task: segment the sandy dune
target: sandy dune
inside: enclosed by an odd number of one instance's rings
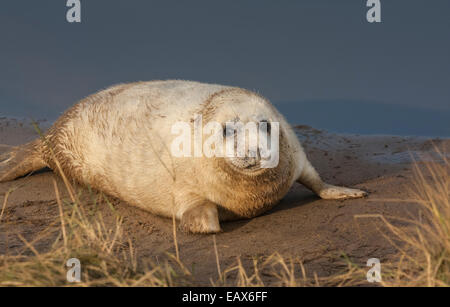
[[[355,263],[363,266],[369,258],[379,258],[383,262],[389,262],[396,251],[380,233],[376,226],[377,221],[354,219],[355,214],[381,214],[388,216],[414,217],[417,208],[414,204],[388,201],[382,199],[407,199],[412,180],[411,157],[419,158],[424,154],[428,154],[428,159],[439,159],[433,152],[433,144],[450,150],[450,140],[386,136],[338,135],[300,126],[295,129],[314,165],[329,183],[356,187],[370,191],[370,196],[366,199],[351,200],[342,202],[321,200],[300,185],[295,185],[287,196],[275,209],[260,217],[250,220],[223,224],[223,233],[217,235],[217,242],[222,268],[234,263],[238,255],[247,265],[253,257],[265,257],[277,252],[284,255],[291,255],[302,259],[309,273],[315,272],[320,276],[326,276],[342,269],[341,255],[345,254]],[[0,195],[1,199],[9,189],[17,187],[15,191],[10,195],[0,227],[0,254],[12,254],[24,252],[23,243],[18,238],[17,233],[31,241],[43,230],[48,228],[59,214],[51,178],[57,177],[51,172],[42,172],[13,182],[0,184]],[[171,221],[155,216],[114,199],[113,206],[124,218],[124,229],[138,250],[139,259],[159,259],[167,252],[174,253]],[[217,278],[216,260],[211,236],[187,235],[178,233],[181,260],[189,267],[195,267],[196,277],[207,284],[210,277]],[[0,153],[6,151],[9,145],[16,145],[32,140],[37,135],[27,123],[3,118],[0,123]],[[112,220],[112,212],[105,203],[100,206],[106,221]],[[36,243],[38,250],[48,249],[52,239],[48,238]],[[57,178],[58,184],[64,189],[61,179]]]

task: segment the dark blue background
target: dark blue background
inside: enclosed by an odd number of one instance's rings
[[[240,86],[257,91],[269,98],[292,122],[342,132],[450,136],[450,0],[382,0],[382,24],[369,24],[366,20],[366,0],[242,0],[238,1],[212,0],[160,0],[82,0],[82,24],[67,24],[65,0],[3,0],[0,5],[0,114],[5,115],[53,119],[76,101],[100,89],[116,83],[143,80],[177,78]]]

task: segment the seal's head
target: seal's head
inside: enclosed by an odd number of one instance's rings
[[[281,139],[280,121],[285,121],[277,111],[266,99],[255,93],[240,89],[228,89],[214,94],[207,102],[203,114],[203,119],[206,126],[206,131],[215,130],[215,134],[212,139],[214,144],[223,144],[222,148],[214,148],[216,155],[223,158],[221,165],[234,171],[249,175],[257,175],[277,167],[279,162],[279,143]],[[209,126],[212,121],[219,124]]]

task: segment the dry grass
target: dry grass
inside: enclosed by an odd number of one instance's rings
[[[414,176],[413,185],[410,191],[411,199],[402,201],[415,203],[419,205],[420,211],[416,219],[397,218],[389,219],[380,215],[373,215],[357,216],[357,218],[373,218],[380,219],[388,229],[383,234],[398,250],[398,262],[393,264],[384,266],[383,271],[383,280],[380,285],[391,287],[437,287],[435,286],[446,287],[450,286],[450,168],[450,162],[445,154],[436,149],[442,159],[442,163],[432,162],[414,164]],[[392,223],[396,220],[408,223],[410,227],[397,227]]]
[[[240,258],[237,259],[236,264],[221,272],[219,281],[211,282],[213,286],[250,287],[338,287],[353,286],[361,284],[367,284],[365,274],[365,272],[361,272],[357,267],[349,263],[346,269],[342,270],[342,273],[334,275],[330,277],[318,277],[315,273],[307,272],[301,259],[292,257],[287,257],[276,253],[264,259],[253,259],[250,270],[245,268]]]
[[[402,257],[395,274],[394,278],[385,282],[385,286],[450,286],[450,171],[450,162],[447,157],[442,154],[443,164],[433,163],[415,164],[414,198],[421,206],[422,210],[420,220],[412,222],[414,232],[401,232],[394,228],[395,234],[406,244],[406,248],[399,248]]]
[[[149,263],[142,268],[138,267],[135,248],[130,240],[125,239],[122,228],[122,219],[119,215],[115,217],[114,225],[107,227],[100,213],[90,214],[86,208],[80,204],[67,201],[63,203],[60,198],[60,193],[55,181],[55,193],[59,209],[59,216],[56,222],[60,224],[59,234],[49,251],[44,253],[39,253],[34,245],[45,237],[39,237],[31,243],[19,235],[25,246],[27,251],[31,251],[32,255],[23,255],[27,252],[17,255],[6,255],[0,256],[0,285],[5,286],[151,286],[176,286],[179,279],[188,284],[187,279],[179,278],[182,268],[175,267],[168,262],[156,265]],[[67,259],[78,258],[82,265],[82,282],[74,284],[69,283],[65,277],[69,269],[66,265]]]

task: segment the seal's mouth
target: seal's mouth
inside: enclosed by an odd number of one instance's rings
[[[260,163],[259,164],[259,159],[251,157],[245,157],[243,158],[234,158],[230,159],[230,162],[234,165],[239,168],[247,169],[251,169],[257,167]]]
[[[244,173],[249,175],[254,174],[259,174],[265,171],[266,169],[262,167],[261,160],[258,158],[249,157],[246,157],[242,158],[236,158],[226,159],[227,164],[235,171],[242,173]]]

